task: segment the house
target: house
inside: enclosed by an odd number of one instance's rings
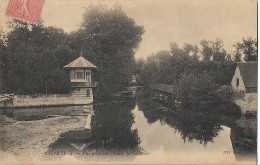
[[[153,94],[154,99],[158,99],[160,101],[170,105],[173,105],[174,101],[173,95],[174,89],[175,88],[171,85],[161,84],[153,84],[155,85],[151,85],[150,87],[152,91],[152,96]]]
[[[233,92],[239,92],[252,93],[256,93],[257,91],[257,66],[258,66],[257,62],[238,62],[237,65],[235,72],[235,73],[232,79],[231,86]]]
[[[71,86],[71,90],[70,90],[72,95],[78,97],[86,97],[94,99],[93,98],[93,89],[96,85],[96,82],[93,81],[93,70],[97,67],[91,63],[87,60],[81,56],[80,57],[68,64],[63,67],[69,69]]]

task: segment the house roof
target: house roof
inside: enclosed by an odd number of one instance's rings
[[[257,87],[257,68],[258,70],[257,66],[258,66],[257,62],[239,62],[238,64],[237,62],[237,67],[239,68],[245,87]]]
[[[171,85],[161,84],[154,84],[150,86],[150,88],[155,90],[162,91],[168,93],[173,93],[174,89],[175,88]]]
[[[65,68],[96,68],[96,66],[91,63],[87,60],[81,56],[82,57],[80,57],[68,64],[63,67]]]

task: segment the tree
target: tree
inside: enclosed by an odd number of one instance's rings
[[[81,29],[73,33],[70,45],[71,49],[80,50],[82,47],[83,55],[97,66],[97,72],[95,75],[95,79],[99,81],[96,92],[100,96],[109,96],[111,93],[123,88],[129,84],[135,61],[134,59],[134,55],[142,38],[141,37],[144,32],[143,27],[136,25],[135,21],[131,18],[129,18],[126,14],[121,8],[117,6],[113,8],[109,9],[103,6],[95,6],[97,7],[90,6],[83,15],[83,21],[81,25]]]
[[[257,52],[257,41],[256,39],[252,39],[250,36],[249,38],[245,39],[243,37],[242,42],[237,42],[235,46],[235,47],[238,53],[240,50],[244,55],[244,60],[247,61],[257,61],[258,57]],[[239,55],[240,54],[236,55],[239,56]]]
[[[24,94],[47,93],[67,93],[69,89],[69,79],[63,68],[64,65],[70,61],[73,53],[68,48],[60,54],[59,53],[61,46],[67,37],[63,30],[51,27],[44,27],[42,23],[38,25],[29,24],[20,20],[16,20],[10,24],[13,28],[13,30],[7,34],[6,47],[4,50],[3,55],[5,59],[3,72],[4,80],[4,87],[6,92],[14,92],[17,94]]]
[[[144,64],[143,70],[141,72],[142,82],[143,80],[144,84],[149,85],[156,83],[163,83],[168,84],[172,82],[172,76],[173,72],[172,65],[172,57],[169,51],[162,50],[148,57]]]
[[[226,54],[227,54],[225,49],[223,47],[224,45],[222,40],[218,39],[217,38],[215,42],[212,42],[213,59],[213,61],[225,61]]]
[[[226,51],[223,47],[223,41],[219,39],[216,39],[216,41],[212,41],[202,40],[200,43],[202,47],[202,52],[203,60],[206,61],[210,61],[212,57],[213,62],[214,61],[224,61],[226,57]]]
[[[179,80],[175,85],[176,91],[175,89],[176,99],[179,101],[183,104],[198,104],[196,105],[202,104],[206,104],[214,102],[216,97],[216,93],[215,92],[218,87],[216,83],[214,81],[212,76],[205,72],[197,74],[192,73],[184,72],[181,76]]]
[[[211,42],[206,40],[202,40],[200,43],[202,47],[202,53],[203,61],[210,61],[210,60],[212,56],[212,49],[210,45]]]
[[[241,58],[242,54],[240,52],[240,44],[236,44],[235,46],[234,44],[235,49],[234,60],[236,62],[241,62]]]
[[[179,48],[179,46],[176,42],[172,42],[171,44],[170,42],[170,49],[172,50],[170,50],[174,60],[178,60],[185,56],[188,50],[184,51],[183,49]]]
[[[199,55],[198,57],[199,49],[197,45],[194,45],[193,48],[193,53],[192,57],[194,61],[198,62],[199,60]]]
[[[140,59],[135,60],[135,65],[133,73],[135,74],[139,74],[139,76],[144,68],[145,63],[144,59],[140,58]]]

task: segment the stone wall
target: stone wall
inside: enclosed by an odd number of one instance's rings
[[[91,97],[77,97],[69,96],[65,96],[63,97],[39,97],[35,98],[27,97],[15,97],[13,101],[13,106],[16,107],[20,107],[37,106],[44,106],[61,105],[78,105],[89,104],[93,102],[93,98]]]

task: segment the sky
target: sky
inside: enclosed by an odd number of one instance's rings
[[[241,40],[250,36],[257,39],[257,0],[45,0],[45,3],[41,15],[45,25],[58,27],[64,29],[67,33],[78,29],[82,19],[82,15],[89,5],[95,5],[102,4],[112,8],[116,4],[121,6],[128,16],[134,19],[137,25],[144,26],[145,33],[135,56],[137,58],[145,58],[153,53],[162,50],[169,50],[171,42],[177,42],[181,47],[183,43],[199,44],[202,39],[213,40],[219,38],[224,41],[225,48],[226,48],[228,52],[233,44]],[[7,21],[10,17],[5,16],[4,12],[8,0],[0,0],[0,27],[4,29]]]

